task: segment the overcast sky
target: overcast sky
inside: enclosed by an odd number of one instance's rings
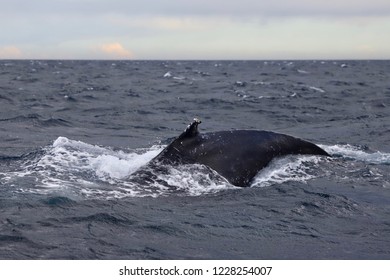
[[[0,59],[16,58],[39,59],[390,59],[390,0],[194,0],[0,0]]]

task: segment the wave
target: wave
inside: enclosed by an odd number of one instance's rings
[[[347,144],[343,145],[318,145],[333,156],[343,158],[347,160],[355,160],[367,163],[367,164],[382,165],[390,165],[390,153],[386,153],[378,151],[372,152],[366,151],[366,148],[362,148],[362,147]]]
[[[281,184],[287,182],[296,181],[301,182],[305,182],[318,176],[318,174],[315,174],[315,166],[325,159],[320,157],[314,156],[287,156],[272,161],[267,167],[260,171],[254,179],[251,187],[267,187],[276,184]]]
[[[38,114],[30,114],[26,115],[19,115],[14,117],[8,118],[0,119],[0,122],[21,123],[29,123],[33,125],[33,126],[46,127],[58,127],[56,126],[62,127],[60,126],[70,127],[71,125],[72,124],[68,121],[60,118],[45,118],[42,116]]]
[[[139,149],[127,151],[117,151],[108,147],[103,147],[69,139],[65,137],[59,137],[49,146],[44,148],[43,151],[37,152],[35,158],[26,158],[20,161],[20,167],[14,170],[0,173],[0,181],[9,186],[14,187],[14,191],[24,193],[26,192],[31,193],[63,195],[72,198],[77,199],[82,197],[95,198],[110,198],[128,196],[137,196],[136,192],[126,188],[130,184],[124,179],[155,156],[162,150],[162,146],[154,146],[148,149]]]
[[[19,158],[7,158],[7,161],[18,161],[17,168],[0,173],[0,182],[12,188],[14,192],[27,193],[47,194],[74,199],[108,199],[128,197],[159,196],[174,195],[199,196],[236,188],[230,184],[222,177],[208,167],[197,164],[189,164],[174,166],[162,166],[157,170],[148,170],[146,166],[149,161],[162,151],[164,145],[156,145],[149,148],[122,150],[118,150],[108,147],[103,147],[69,139],[65,137],[58,137],[51,145],[46,147],[41,151]],[[273,160],[270,165],[259,172],[252,182],[251,187],[265,187],[295,181],[305,183],[312,179],[335,173],[327,172],[326,168],[331,168],[334,158],[349,161],[360,161],[367,164],[384,165],[390,165],[390,154],[377,151],[372,153],[355,146],[347,145],[319,145],[334,157],[333,159],[314,156],[289,156]]]

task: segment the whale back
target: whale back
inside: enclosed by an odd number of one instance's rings
[[[199,134],[197,127],[200,122],[194,122],[177,138],[151,161],[155,163],[159,162],[164,164],[195,163],[206,165],[228,180],[231,184],[242,187],[249,186],[251,181],[261,169],[268,165],[271,160],[278,157],[293,154],[304,154],[330,156],[325,151],[316,145],[307,141],[287,135],[268,131],[248,130],[234,130]]]

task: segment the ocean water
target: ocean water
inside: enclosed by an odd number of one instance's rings
[[[22,61],[4,61],[0,62],[0,259],[390,259],[390,61]],[[189,124],[194,117],[202,119],[200,130],[206,132],[235,129],[270,130],[295,136],[314,142],[331,154],[332,158],[309,156],[289,156],[277,159],[258,173],[249,188],[238,188],[228,184],[224,179],[200,165],[167,166],[166,172],[154,174],[153,178],[134,178],[134,172],[146,164]]]

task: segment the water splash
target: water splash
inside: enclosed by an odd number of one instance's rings
[[[53,193],[61,194],[69,197],[82,199],[86,198],[105,199],[129,197],[179,195],[197,196],[214,193],[224,190],[235,188],[216,172],[205,166],[197,164],[190,164],[162,167],[164,171],[151,169],[143,178],[137,178],[137,171],[144,169],[149,161],[162,151],[164,146],[158,145],[143,149],[121,150],[115,150],[109,147],[103,147],[69,139],[65,137],[58,137],[52,144],[34,155],[19,159],[20,164],[14,164],[17,168],[0,173],[0,182],[18,192],[25,192],[42,194]],[[332,169],[334,159],[330,160],[324,157],[310,156],[288,156],[274,160],[265,168],[259,172],[252,182],[251,187],[267,187],[293,181],[305,183],[314,178],[335,174],[341,177],[348,177],[351,168],[347,166],[338,173],[326,171]],[[349,145],[335,145],[331,146],[319,145],[338,160],[346,160],[346,165],[358,162],[374,165],[390,165],[390,154],[381,152],[370,153],[358,147]],[[372,173],[362,170],[367,174],[381,175],[380,170],[368,170]]]
[[[390,165],[390,153],[386,153],[378,151],[370,152],[366,151],[359,147],[347,144],[345,145],[333,145],[329,146],[325,145],[318,145],[325,150],[330,154],[337,157],[341,157],[345,159],[351,160],[355,160],[364,162],[368,164],[386,165]]]
[[[319,164],[320,161],[325,159],[315,156],[289,156],[273,160],[268,166],[260,171],[253,180],[252,187],[267,187],[272,185],[285,183],[290,181],[305,182],[316,177],[315,173],[315,166]]]

